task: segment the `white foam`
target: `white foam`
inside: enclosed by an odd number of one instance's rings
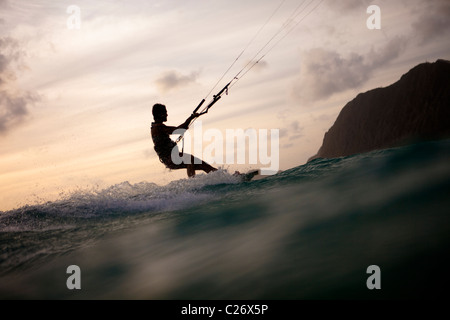
[[[127,215],[140,212],[155,213],[186,209],[216,199],[222,195],[201,189],[206,186],[226,184],[236,184],[241,182],[240,177],[234,176],[223,169],[219,170],[208,174],[199,174],[194,177],[173,181],[166,185],[162,186],[149,182],[143,182],[132,184],[127,181],[122,182],[103,189],[78,190],[60,194],[60,200],[27,206],[4,213],[0,216],[0,230],[9,232],[29,230],[47,230],[73,227],[73,218],[86,218],[106,216],[113,214]]]

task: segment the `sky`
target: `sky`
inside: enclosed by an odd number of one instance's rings
[[[225,138],[225,130],[279,131],[278,155],[280,171],[304,164],[319,150],[325,133],[333,124],[342,108],[359,93],[392,84],[417,64],[450,58],[450,2],[445,0],[341,0],[182,0],[150,0],[46,1],[0,0],[0,211],[60,198],[77,190],[97,190],[127,181],[131,183],[148,182],[164,185],[174,180],[187,178],[185,170],[170,171],[159,162],[150,137],[153,103],[163,103],[168,107],[168,125],[180,125],[197,105],[213,89],[215,94],[244,67],[267,53],[261,61],[238,81],[208,113],[200,118],[203,132],[221,132]],[[262,163],[226,163],[223,167],[231,172],[265,167]],[[380,22],[380,29],[368,28],[368,20]],[[380,15],[366,9],[377,4]],[[230,65],[232,70],[214,87]],[[208,160],[208,154],[197,154]],[[204,151],[209,141],[203,141]]]

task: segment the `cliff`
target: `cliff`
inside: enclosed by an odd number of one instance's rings
[[[342,109],[334,124],[325,135],[322,145],[316,155],[309,159],[310,161],[316,158],[332,158],[345,156],[404,145],[414,141],[434,140],[450,138],[450,61],[438,60],[434,63],[424,63],[417,66],[401,77],[399,81],[387,87],[375,89],[359,95]]]

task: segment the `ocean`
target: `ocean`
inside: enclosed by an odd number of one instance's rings
[[[148,182],[133,184],[124,182],[102,190],[78,191],[52,202],[31,205],[0,213],[0,299],[71,299],[236,300],[409,299],[428,299],[443,298],[449,285],[450,211],[450,140],[417,143],[407,146],[334,159],[319,159],[279,173],[248,182],[242,182],[225,171],[198,175],[194,178],[175,181],[163,186]],[[69,289],[68,282],[72,274],[67,268],[73,265],[80,267],[77,280],[81,289]]]

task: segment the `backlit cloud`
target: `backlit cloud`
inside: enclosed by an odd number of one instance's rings
[[[372,0],[342,0],[338,1],[331,1],[326,3],[333,9],[339,11],[343,11],[360,10],[361,8],[365,8],[373,2]]]
[[[416,35],[421,45],[426,44],[442,36],[448,37],[448,33],[450,32],[450,2],[446,0],[435,0],[433,1],[429,1],[430,5],[430,9],[425,11],[418,19],[418,20],[412,23],[412,26]]]
[[[397,37],[390,41],[380,50],[372,50],[365,55],[353,53],[344,58],[339,52],[320,48],[311,49],[303,54],[302,61],[300,78],[294,89],[294,96],[302,101],[307,103],[318,100],[326,99],[337,93],[350,89],[359,88],[369,80],[377,69],[385,67],[393,60],[397,58],[406,47],[407,42],[405,38]]]
[[[198,72],[192,72],[188,75],[184,75],[176,71],[172,70],[166,72],[158,77],[155,81],[156,86],[161,92],[165,93],[171,90],[188,85],[195,82],[199,74]]]
[[[300,138],[304,135],[304,127],[301,127],[299,121],[295,120],[296,121],[292,121],[284,126],[279,132],[280,138],[286,138],[291,142]]]
[[[247,65],[249,66],[246,68],[251,68],[251,70],[255,72],[259,72],[268,68],[268,64],[267,61],[263,60],[259,61],[256,62],[256,63],[253,61],[248,61]]]
[[[28,114],[28,105],[39,99],[37,95],[31,92],[24,92],[17,87],[16,82],[16,69],[22,69],[26,67],[22,64],[22,54],[18,49],[18,44],[14,39],[7,37],[3,38],[0,38],[0,133],[1,135],[5,134],[14,127],[24,121]]]

